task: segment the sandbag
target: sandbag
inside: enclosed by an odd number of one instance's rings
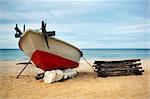
[[[63,70],[64,75],[64,79],[68,79],[69,77],[69,79],[75,77],[77,75],[77,71],[72,69],[65,69],[67,70]]]
[[[77,75],[77,71],[72,69],[60,70],[57,69],[57,70],[46,71],[44,74],[44,78],[43,78],[45,83],[52,83],[56,81],[59,81],[63,79],[69,79],[75,77]]]
[[[56,74],[55,81],[57,81],[62,80],[64,76],[63,71],[59,70],[55,70]]]
[[[53,70],[49,71],[46,71],[44,75],[44,79],[43,77],[45,83],[50,83],[61,80],[62,78],[63,80],[63,72],[60,70]]]

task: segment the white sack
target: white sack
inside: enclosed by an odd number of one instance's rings
[[[72,69],[65,69],[67,70],[63,70],[64,74],[64,79],[71,78],[75,77],[77,75],[77,71]]]
[[[77,71],[72,69],[68,69],[64,70],[63,71],[61,70],[56,70],[46,71],[44,74],[44,78],[43,78],[45,83],[50,83],[64,79],[72,78],[76,76],[77,75]]]
[[[56,74],[55,81],[57,81],[62,80],[64,75],[63,72],[64,71],[59,70],[55,70]]]
[[[43,77],[45,83],[50,83],[61,80],[62,78],[63,80],[63,72],[60,70],[53,70],[49,71],[46,71],[44,75],[44,79]]]

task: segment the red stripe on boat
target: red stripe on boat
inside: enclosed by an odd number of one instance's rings
[[[71,68],[75,68],[79,66],[79,63],[73,61],[59,56],[58,55],[54,55],[54,54],[42,51],[36,50],[33,54],[31,58],[31,59],[36,66],[37,67],[45,71],[47,71],[57,69],[64,69]]]

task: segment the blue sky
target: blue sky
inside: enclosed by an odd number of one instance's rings
[[[26,24],[26,28],[39,29],[41,26],[41,21],[44,20],[47,24],[47,30],[56,30],[56,37],[68,42],[80,48],[150,48],[150,2],[147,0],[0,0],[0,48],[18,48],[18,39],[15,39],[14,36],[15,33],[14,28],[16,23],[19,24],[19,27],[22,28],[23,24]]]

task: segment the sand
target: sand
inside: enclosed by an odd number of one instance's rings
[[[35,80],[34,78],[37,73],[41,73],[42,71],[33,66],[29,65],[27,68],[19,78],[20,79],[15,79],[16,75],[20,72],[24,65],[16,65],[16,61],[0,61],[0,99],[150,99],[150,60],[142,60],[142,66],[145,71],[143,75],[139,76],[134,75],[128,76],[124,76],[110,77],[104,78],[98,77],[94,79],[95,74],[91,68],[82,60],[81,59],[80,65],[76,70],[80,73],[75,78],[67,80],[62,82],[58,82],[50,84],[46,84],[41,80]],[[94,61],[90,61],[91,65]]]

